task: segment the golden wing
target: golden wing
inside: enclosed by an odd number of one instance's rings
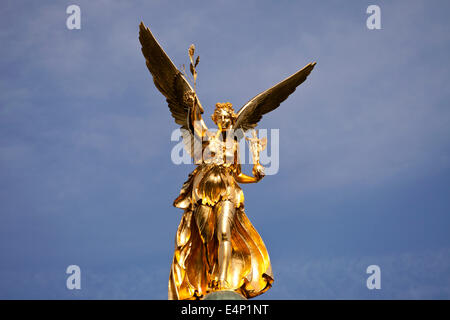
[[[146,65],[153,77],[154,84],[157,88],[165,97],[172,115],[176,123],[180,125],[183,130],[183,140],[188,147],[188,151],[193,156],[193,144],[195,138],[191,114],[194,100],[198,107],[196,109],[200,114],[203,113],[203,109],[193,89],[180,70],[177,69],[174,64],[159,44],[149,29],[141,22],[139,29],[139,40],[142,46],[142,52],[146,60]],[[197,117],[200,118],[199,125],[207,132],[207,128],[201,117]]]
[[[263,115],[277,108],[289,95],[293,93],[300,84],[304,82],[313,69],[316,64],[315,62],[307,64],[304,68],[267,90],[259,94],[248,102],[238,111],[236,120],[233,126],[235,130],[241,129],[245,131],[256,127],[258,122],[260,121]]]

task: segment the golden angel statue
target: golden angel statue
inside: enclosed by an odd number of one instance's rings
[[[153,78],[155,86],[165,96],[172,115],[185,134],[183,138],[188,151],[195,159],[196,167],[182,187],[180,194],[174,201],[174,206],[185,210],[175,236],[175,250],[169,279],[168,292],[169,299],[181,300],[190,299],[200,299],[209,293],[222,290],[228,290],[236,292],[247,298],[258,296],[270,288],[273,281],[270,259],[263,241],[247,217],[244,210],[244,196],[239,184],[244,183],[256,183],[264,177],[264,169],[259,162],[259,152],[264,149],[266,143],[265,139],[258,139],[256,134],[248,139],[253,158],[252,176],[242,173],[239,158],[239,142],[245,132],[254,129],[263,115],[277,108],[307,77],[314,68],[316,62],[310,63],[294,74],[267,90],[257,95],[235,113],[231,103],[217,103],[212,118],[218,129],[215,133],[209,130],[202,118],[203,108],[195,92],[197,72],[196,68],[200,58],[194,59],[195,46],[189,47],[190,71],[193,77],[193,86],[188,82],[186,72],[178,70],[148,28],[141,21],[139,36],[147,66]],[[234,138],[223,140],[231,131]]]

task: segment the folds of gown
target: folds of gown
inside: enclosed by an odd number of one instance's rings
[[[269,289],[273,281],[270,260],[265,246],[260,236],[251,223],[244,212],[242,191],[230,173],[229,169],[215,165],[204,165],[196,168],[191,174],[183,186],[180,195],[174,202],[174,206],[184,209],[184,213],[182,217],[176,234],[174,255],[170,273],[168,291],[169,299],[179,300],[192,299],[198,299],[210,292],[217,290],[217,284],[219,277],[217,226],[217,219],[220,208],[220,200],[231,200],[235,206],[235,212],[231,219],[231,260],[228,267],[225,279],[229,290],[234,290],[247,298],[251,298],[261,294]],[[200,198],[197,198],[200,191]]]

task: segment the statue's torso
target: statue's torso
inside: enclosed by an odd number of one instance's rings
[[[210,164],[214,163],[214,164],[226,166],[227,167],[233,165],[235,162],[235,154],[237,154],[238,148],[238,143],[230,138],[226,139],[222,139],[215,135],[208,138],[208,142],[206,146],[203,151],[203,163]]]

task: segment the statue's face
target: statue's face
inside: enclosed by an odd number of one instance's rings
[[[227,111],[223,109],[219,109],[215,111],[214,116],[216,125],[220,125],[222,128],[223,129],[227,129],[231,127],[232,123],[232,118],[231,114]]]

